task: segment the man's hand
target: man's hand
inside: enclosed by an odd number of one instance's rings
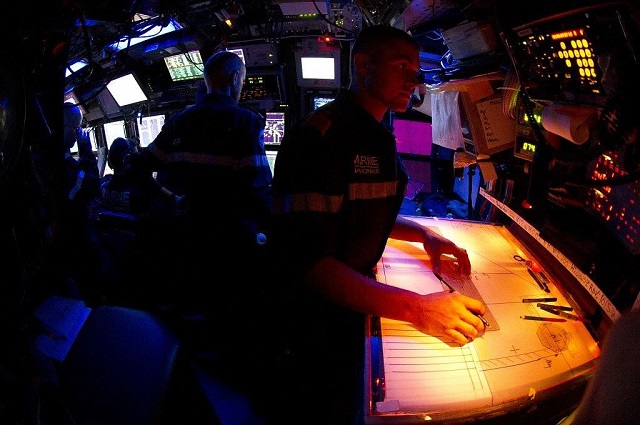
[[[430,258],[434,272],[440,272],[442,267],[441,256],[445,254],[455,257],[458,261],[460,274],[467,276],[471,273],[471,267],[469,258],[466,251],[448,239],[435,232],[427,227],[422,226],[416,222],[402,216],[398,216],[390,237],[401,240],[413,242],[422,242],[424,249]]]
[[[426,334],[438,337],[446,336],[463,345],[474,340],[485,332],[485,325],[477,315],[482,315],[486,313],[486,308],[481,301],[468,297],[456,292],[443,291],[421,296],[421,300],[417,305],[417,309],[414,313],[411,322],[415,328]]]
[[[468,276],[471,272],[471,267],[468,255],[465,249],[459,247],[450,240],[443,237],[433,232],[426,232],[423,245],[431,260],[433,269],[436,273],[441,271],[442,264],[441,255],[446,254],[451,255],[457,259],[459,266],[459,273],[463,275]]]

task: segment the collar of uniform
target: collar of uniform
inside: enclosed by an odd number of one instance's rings
[[[208,93],[203,97],[203,101],[207,103],[227,104],[230,105],[237,105],[237,103],[228,95],[220,93],[214,92],[212,93]]]
[[[350,120],[358,117],[362,117],[362,119],[372,121],[382,126],[386,129],[389,129],[384,124],[377,120],[365,109],[361,106],[353,92],[348,89],[341,89],[337,95],[335,104],[337,108],[336,111],[339,116],[349,117]]]

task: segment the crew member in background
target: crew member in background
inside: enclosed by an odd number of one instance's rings
[[[373,271],[386,245],[388,237],[422,243],[436,272],[441,268],[441,254],[450,254],[458,260],[460,273],[469,275],[471,266],[465,250],[432,231],[398,215],[408,178],[397,156],[395,138],[381,122],[389,110],[404,111],[418,82],[416,76],[419,69],[419,47],[406,32],[388,26],[371,26],[361,31],[352,48],[350,88],[340,92],[334,101],[316,110],[285,136],[276,162],[273,185],[274,207],[273,248],[284,281],[289,283],[290,304],[284,296],[282,323],[290,322],[286,353],[291,353],[279,386],[281,413],[306,424],[360,424],[364,417],[363,361],[366,314],[409,322],[420,331],[459,344],[465,344],[484,332],[484,324],[476,315],[485,313],[486,308],[481,301],[448,291],[423,295],[379,283]]]
[[[136,139],[121,137],[117,137],[111,144],[108,154],[108,164],[113,173],[104,175],[101,180],[99,202],[95,210],[95,225],[113,261],[112,274],[118,278],[107,293],[108,301],[140,308],[154,308],[166,302],[167,294],[161,292],[157,281],[149,278],[149,271],[156,267],[156,259],[153,254],[158,243],[163,243],[162,236],[166,235],[169,230],[174,228],[179,210],[180,198],[161,186],[151,174],[133,175],[133,170],[127,166],[129,158],[140,150]]]
[[[270,226],[271,174],[264,147],[264,117],[238,104],[246,73],[244,62],[234,53],[221,51],[212,55],[205,63],[203,76],[208,90],[196,103],[168,119],[154,141],[135,156],[131,164],[134,169],[164,172],[162,184],[177,195],[184,196],[185,206],[176,240],[169,239],[161,246],[156,247],[156,253],[166,255],[165,268],[158,267],[162,278],[173,282],[173,299],[179,301],[176,311],[191,315],[201,314],[206,318],[202,342],[208,343],[222,361],[221,366],[237,384],[242,376],[258,379],[245,371],[240,374],[233,364],[243,369],[256,364],[255,350],[261,335],[267,336],[269,329],[254,330],[263,319],[258,313],[263,303],[261,289],[268,279],[266,245]]]
[[[91,211],[98,198],[100,180],[96,156],[93,151],[88,130],[81,128],[83,117],[80,107],[66,102],[63,107],[64,125],[64,176],[59,195],[55,217],[54,236],[51,248],[52,262],[68,291],[68,295],[77,297],[89,302],[99,302],[104,288],[108,283],[107,277],[109,265],[109,259],[91,223]],[[70,151],[77,144],[77,159]]]
[[[119,137],[112,142],[108,155],[108,165],[114,172],[102,177],[100,184],[100,195],[101,207],[107,210],[129,214],[142,218],[146,218],[153,214],[170,214],[175,204],[176,197],[168,189],[164,188],[150,175],[145,175],[146,178],[135,178],[129,174],[132,170],[127,167],[128,159],[139,151],[139,146],[135,139]]]

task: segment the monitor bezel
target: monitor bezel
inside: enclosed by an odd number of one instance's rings
[[[298,87],[325,89],[339,89],[341,86],[341,53],[340,49],[328,49],[313,52],[299,51],[295,52],[295,58],[297,83]],[[334,76],[332,79],[318,78],[305,78],[303,65],[306,59],[331,59],[333,62],[333,70]]]

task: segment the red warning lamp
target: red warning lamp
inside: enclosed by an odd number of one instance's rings
[[[330,35],[322,35],[318,36],[318,43],[329,45],[333,44],[335,41],[334,37]]]

